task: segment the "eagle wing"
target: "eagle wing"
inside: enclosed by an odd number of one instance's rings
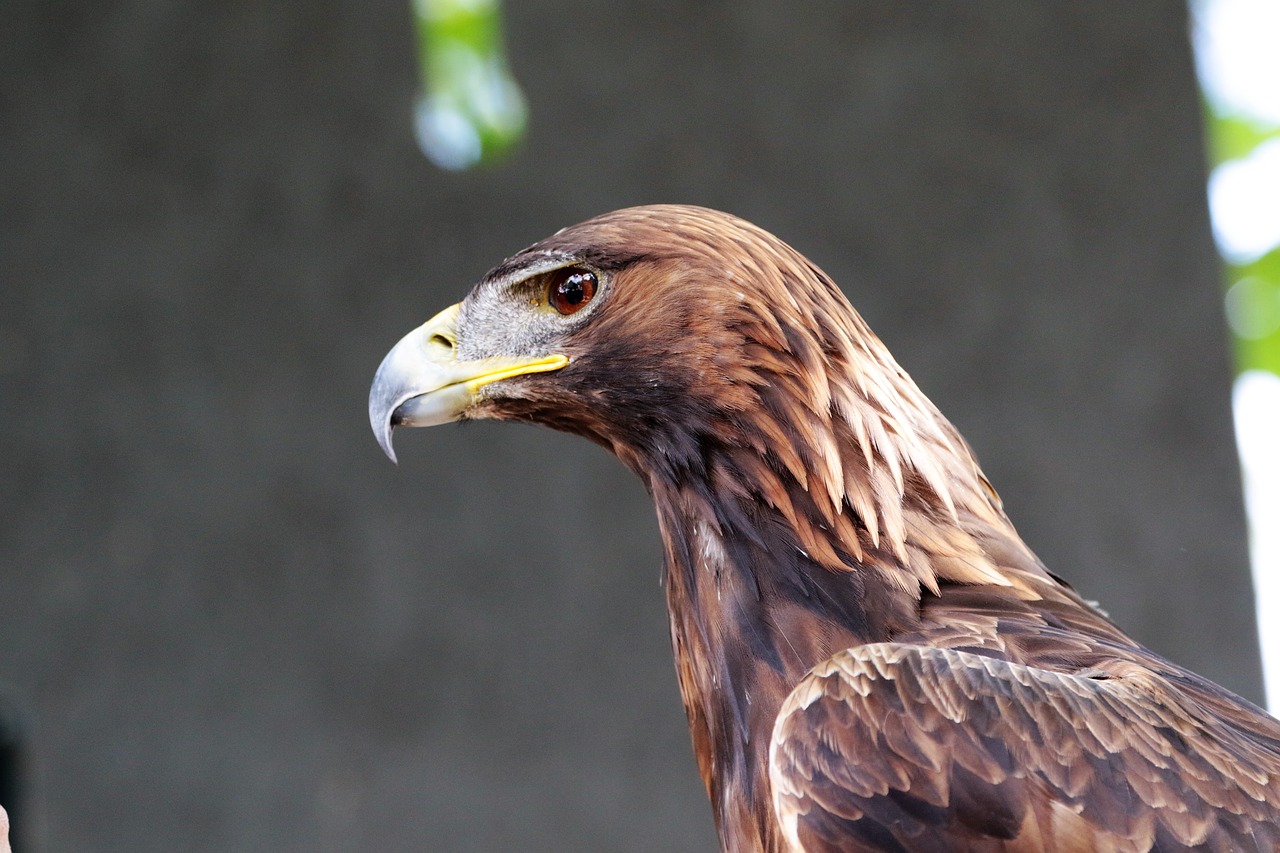
[[[1225,714],[1217,694],[1200,692],[1204,681],[1180,685],[1135,662],[1122,660],[1077,674],[1064,674],[963,651],[881,642],[845,650],[819,665],[793,690],[778,714],[770,748],[770,772],[775,810],[793,851],[1017,851],[1280,850],[1280,728],[1242,714],[1238,724]]]

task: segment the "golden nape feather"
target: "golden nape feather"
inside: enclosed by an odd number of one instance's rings
[[[828,276],[781,240],[731,215],[689,206],[650,206],[616,211],[563,230],[499,264],[460,302],[403,338],[379,367],[370,396],[371,425],[389,455],[392,429],[480,417],[535,422],[600,442],[642,479],[653,497],[665,546],[665,579],[677,673],[697,758],[725,851],[1270,851],[1280,849],[1280,723],[1245,700],[1143,648],[1046,570],[1018,536],[965,442],[901,369]]]

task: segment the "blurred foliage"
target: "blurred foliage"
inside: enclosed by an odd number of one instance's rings
[[[1246,117],[1222,113],[1210,108],[1207,122],[1210,139],[1210,153],[1214,166],[1229,160],[1245,157],[1255,148],[1263,142],[1277,134],[1277,129],[1269,128]]]
[[[423,92],[415,117],[418,141],[425,154],[442,169],[462,169],[496,160],[511,150],[523,134],[526,118],[525,101],[508,67],[503,45],[500,0],[413,0]]]
[[[1240,265],[1228,265],[1230,285],[1226,297],[1226,312],[1232,329],[1239,370],[1264,369],[1280,375],[1280,248],[1276,248],[1260,258],[1249,263]]]
[[[1280,247],[1275,247],[1261,257],[1245,263],[1225,262],[1227,287],[1225,309],[1233,337],[1237,372],[1261,368],[1280,375]],[[1248,117],[1219,110],[1207,104],[1207,125],[1211,163],[1215,168],[1223,163],[1245,157],[1265,141],[1280,137],[1280,128]]]

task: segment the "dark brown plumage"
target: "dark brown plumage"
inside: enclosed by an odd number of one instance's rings
[[[1280,849],[1280,723],[1250,703],[1142,648],[1042,566],[1013,529],[966,443],[905,374],[827,276],[782,241],[737,218],[698,207],[658,206],[616,211],[559,232],[497,266],[463,302],[405,338],[383,361],[370,396],[372,426],[389,453],[391,427],[482,417],[536,422],[585,436],[607,447],[644,481],[653,497],[666,549],[666,584],[677,673],[701,772],[726,851],[1135,851]]]

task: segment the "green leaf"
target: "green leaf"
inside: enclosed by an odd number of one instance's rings
[[[1280,247],[1247,264],[1228,266],[1229,285],[1225,304],[1228,321],[1232,329],[1239,370],[1262,369],[1280,374]]]
[[[499,159],[510,151],[523,135],[526,121],[525,100],[507,65],[502,36],[499,0],[413,0],[424,94],[416,109],[416,126],[419,143],[429,158],[444,169],[463,169]]]
[[[1226,161],[1246,156],[1261,143],[1271,138],[1280,136],[1280,128],[1263,121],[1244,115],[1221,112],[1206,102],[1207,124],[1211,164],[1215,166]]]

